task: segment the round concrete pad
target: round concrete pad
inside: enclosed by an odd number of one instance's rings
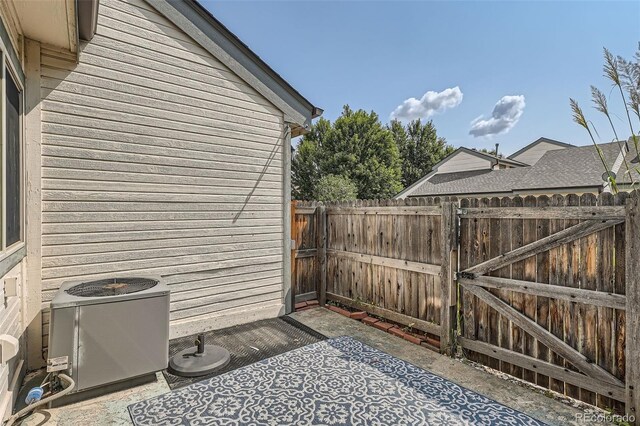
[[[203,354],[196,355],[197,347],[188,348],[176,354],[169,362],[169,371],[173,374],[186,377],[194,377],[206,375],[224,367],[230,362],[230,354],[225,348],[213,345],[205,345],[205,349]]]

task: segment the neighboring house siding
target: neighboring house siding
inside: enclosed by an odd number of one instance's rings
[[[460,152],[438,167],[437,172],[438,174],[443,173],[449,173],[453,172],[474,170],[489,169],[491,168],[491,161],[487,160],[465,152]]]
[[[547,151],[560,149],[564,149],[566,148],[558,145],[546,142],[540,142],[529,149],[523,152],[517,156],[511,158],[511,159],[522,162],[526,164],[531,165],[535,164]]]
[[[283,174],[282,147],[285,128],[283,113],[142,0],[101,0],[97,34],[91,42],[83,45],[78,65],[72,57],[43,47],[42,54],[42,245],[42,275],[43,301],[50,301],[63,281],[116,275],[162,275],[171,287],[172,336],[181,335],[279,314],[283,308]],[[49,319],[44,315],[45,331]]]

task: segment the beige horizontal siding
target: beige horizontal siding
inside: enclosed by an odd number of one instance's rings
[[[43,174],[43,178],[48,179],[76,179],[84,181],[105,182],[121,182],[157,184],[170,182],[171,184],[184,185],[222,187],[231,188],[235,187],[244,188],[253,188],[256,184],[255,179],[247,179],[246,174],[241,173],[235,174],[239,177],[230,179],[228,173],[223,173],[220,177],[169,175],[157,173],[122,172],[99,170],[79,170],[71,168],[49,168]],[[281,190],[279,176],[274,174],[270,176],[271,180],[261,180],[258,185],[258,188],[269,188]]]
[[[438,167],[437,173],[447,173],[473,170],[490,169],[491,161],[488,159],[478,157],[467,152],[462,151],[457,154]]]
[[[60,189],[61,190],[78,190],[103,191],[108,188],[111,189],[115,189],[119,192],[169,193],[190,194],[233,195],[239,195],[248,196],[250,191],[257,199],[261,196],[274,196],[278,197],[281,192],[281,188],[272,188],[268,189],[260,188],[253,190],[250,188],[187,184],[182,184],[172,183],[166,184],[139,182],[101,181],[64,179],[43,179],[43,186],[50,190]],[[118,184],[112,188],[109,188],[110,183]]]
[[[203,295],[211,294],[214,287],[224,290],[225,287],[234,284],[249,283],[246,279],[246,272],[236,275],[226,276],[218,278],[208,278],[204,280],[193,281],[189,281],[172,285],[171,288],[174,293],[174,300],[178,301],[197,298]],[[282,279],[282,268],[270,267],[264,270],[256,270],[255,268],[251,271],[252,279],[256,280],[274,278]]]
[[[257,233],[276,233],[281,232],[280,224],[277,225],[267,226],[262,225],[238,227],[231,229],[227,227],[199,229],[180,229],[164,230],[160,236],[156,230],[144,231],[135,230],[131,231],[92,233],[80,233],[82,232],[48,235],[43,235],[42,240],[45,247],[51,245],[69,245],[78,246],[81,244],[107,242],[131,242],[149,240],[155,240],[161,238],[186,239],[205,236],[230,236],[251,235]]]
[[[184,334],[184,325],[191,322],[209,330],[205,318],[229,315],[231,319],[260,309],[275,313],[282,304],[283,260],[283,113],[142,0],[101,0],[97,36],[83,47],[78,64],[67,54],[43,47],[41,55],[42,139],[42,263],[43,309],[64,281],[100,278],[115,274],[162,275],[172,289],[171,319]],[[49,316],[46,312],[42,319],[46,330]]]
[[[113,157],[106,156],[102,158],[82,158],[78,159],[61,157],[42,157],[43,173],[52,173],[50,169],[60,169],[106,171],[124,171],[130,173],[140,173],[169,175],[185,177],[220,178],[231,180],[243,179],[261,183],[267,181],[279,181],[281,176],[275,173],[266,173],[264,166],[261,172],[252,168],[236,171],[232,166],[222,169],[201,167],[202,165],[188,167],[177,164],[173,165],[157,164],[162,159],[145,157],[130,159],[134,161],[114,161]]]
[[[112,252],[70,255],[51,256],[43,260],[43,270],[50,268],[64,268],[72,266],[85,266],[99,264],[104,267],[108,263],[116,263],[121,264],[125,262],[129,262],[133,263],[145,259],[156,261],[162,259],[175,259],[175,247],[162,248],[123,250]],[[219,255],[223,252],[241,252],[245,253],[249,250],[282,248],[282,241],[266,240],[268,241],[254,241],[243,243],[235,243],[223,245],[212,245],[208,244],[202,245],[184,246],[180,248],[180,256],[199,258],[195,256],[215,255]],[[129,260],[133,257],[135,261]]]
[[[279,235],[278,233],[257,233],[259,234],[238,235],[215,237],[197,237],[187,238],[183,237],[129,241],[118,240],[114,242],[98,243],[82,243],[71,245],[66,244],[45,246],[42,252],[47,256],[55,257],[57,256],[99,253],[112,253],[118,251],[133,251],[150,249],[209,246],[226,246],[232,244],[237,244],[258,242],[265,241],[276,241]]]
[[[241,208],[243,212],[258,211],[281,211],[280,207],[272,204],[251,203],[251,204],[225,202],[221,203],[196,201],[198,202],[172,203],[168,203],[160,202],[156,203],[148,202],[119,202],[111,201],[109,202],[52,202],[48,203],[44,211],[57,212],[96,212],[119,211],[125,207],[130,212],[135,212],[139,211],[148,212],[175,211],[224,211],[237,213]]]
[[[522,162],[529,165],[534,165],[547,151],[561,149],[565,149],[565,147],[550,143],[546,142],[540,142],[534,146],[514,157],[511,159]]]

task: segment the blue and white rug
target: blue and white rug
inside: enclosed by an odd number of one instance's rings
[[[198,383],[128,406],[130,414],[135,425],[355,425],[543,425],[543,423],[440,377],[348,337],[339,337],[300,348]]]

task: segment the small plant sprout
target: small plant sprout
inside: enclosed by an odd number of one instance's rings
[[[416,323],[411,323],[409,324],[403,328],[403,331],[411,333],[413,332],[413,327],[415,324]]]

